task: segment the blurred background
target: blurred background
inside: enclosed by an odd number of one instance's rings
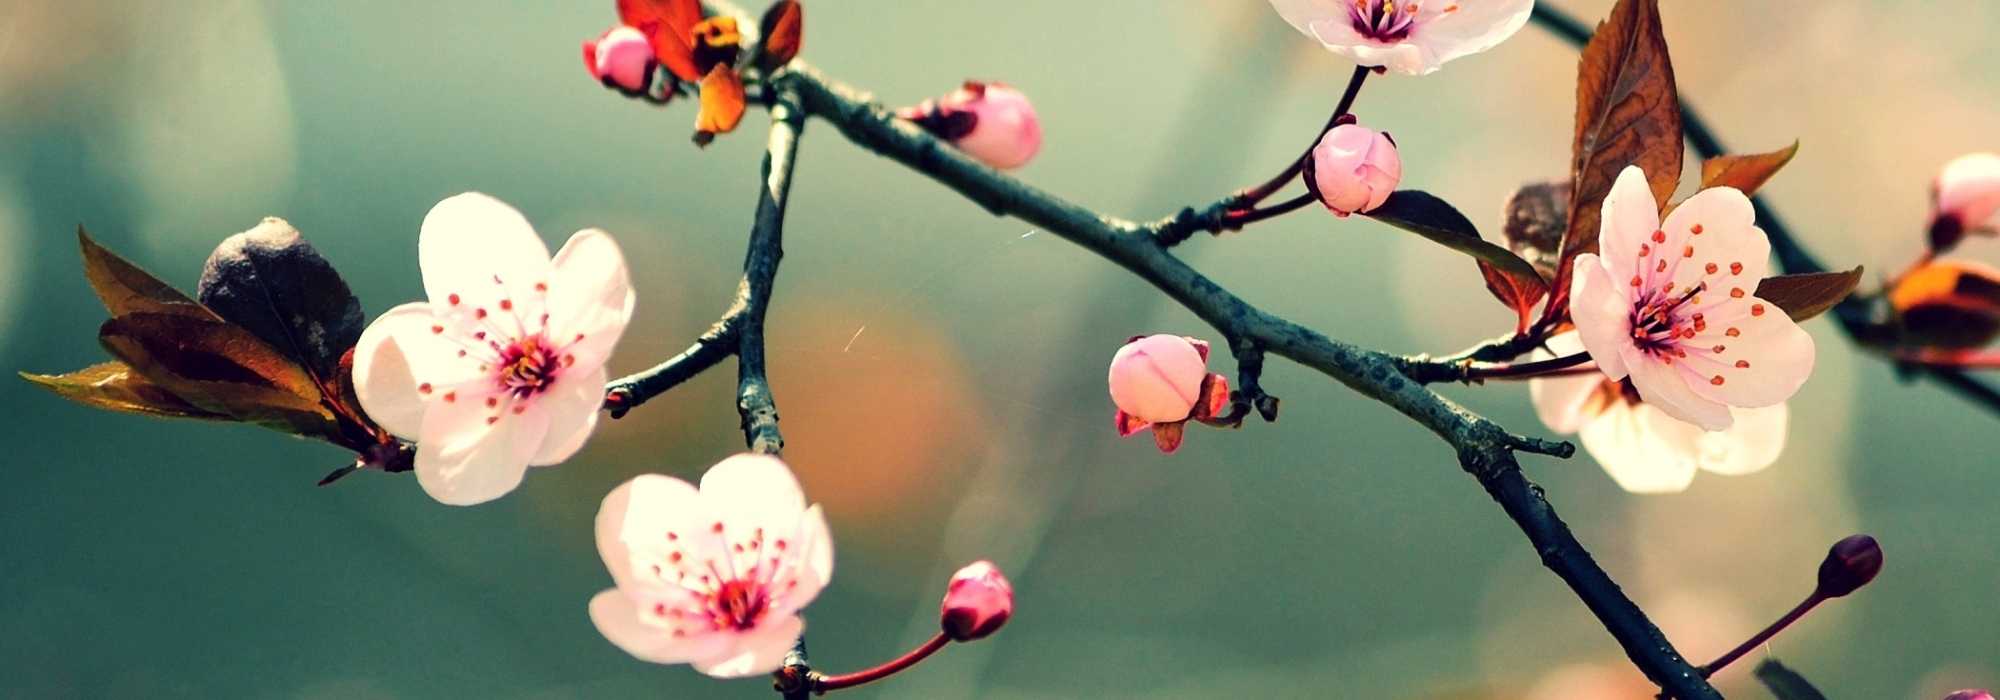
[[[1645,696],[1620,651],[1439,442],[1407,419],[1275,357],[1264,385],[1285,400],[1283,421],[1232,432],[1193,428],[1176,456],[1113,434],[1103,368],[1126,336],[1150,332],[1216,335],[1142,282],[1055,236],[1000,218],[814,124],[806,130],[768,342],[790,461],[829,515],[838,544],[837,577],[809,612],[813,661],[838,672],[885,660],[932,634],[944,578],[965,561],[993,558],[1017,584],[1017,617],[991,641],[960,647],[856,697],[1127,697],[1580,698]],[[764,116],[702,152],[686,142],[694,112],[622,100],[584,75],[577,46],[616,22],[611,3],[6,0],[0,22],[0,367],[54,373],[97,362],[101,309],[81,278],[73,235],[80,222],[113,249],[189,290],[213,244],[271,214],[290,219],[341,269],[371,315],[422,294],[413,252],[420,218],[441,197],[476,189],[514,203],[552,243],[587,225],[614,231],[632,260],[640,314],[611,367],[622,374],[678,352],[722,310],[733,290],[754,200]],[[600,497],[632,474],[659,472],[691,479],[741,445],[727,364],[602,429],[584,453],[498,502],[468,509],[437,506],[406,476],[363,473],[324,489],[312,483],[350,455],[250,427],[168,422],[92,411],[12,380],[0,382],[6,482],[0,489],[0,697],[772,697],[761,678],[727,683],[634,660],[601,639],[584,614],[587,598],[609,585],[589,529]],[[1822,610],[1717,679],[1726,693],[1763,697],[1747,670],[1769,653],[1842,698],[1937,698],[1952,687],[2000,685],[2000,534],[1992,510],[1994,417],[1932,387],[1905,384],[1816,319],[1820,369],[1794,402],[1790,447],[1775,467],[1748,477],[1701,476],[1684,495],[1625,495],[1589,460],[1527,459],[1526,468],[1604,565],[1696,662],[1715,657],[1804,596],[1827,544],[1858,530],[1881,538],[1889,566],[1874,586]],[[1296,154],[1323,120],[1350,69],[1253,0],[962,3],[844,0],[809,2],[805,59],[895,106],[946,92],[966,77],[1007,80],[1035,99],[1048,138],[1024,179],[1112,214],[1156,217],[1262,179]],[[2000,148],[2000,59],[1988,47],[2000,6],[1971,0],[1911,13],[1886,0],[1811,5],[1682,0],[1664,10],[1681,88],[1736,149],[1764,151],[1802,140],[1798,159],[1765,191],[1816,253],[1839,264],[1898,270],[1919,251],[1929,178],[1954,154]],[[1308,211],[1221,240],[1199,237],[1180,251],[1251,302],[1349,341],[1398,352],[1449,351],[1512,328],[1462,256],[1370,222]],[[1445,195],[1491,232],[1516,185],[1566,173],[1576,53],[1533,26],[1498,48],[1425,77],[1369,80],[1357,113],[1402,143],[1406,185]],[[1543,435],[1522,384],[1445,390],[1512,429]],[[1593,23],[1609,1],[1556,3]],[[2000,263],[1991,241],[1968,254]]]

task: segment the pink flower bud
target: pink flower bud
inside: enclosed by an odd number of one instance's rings
[[[989,561],[981,560],[966,566],[953,575],[941,605],[941,624],[944,634],[956,641],[970,641],[988,636],[1005,624],[1011,615],[1013,600],[1012,586],[998,568]]]
[[[1038,118],[1030,102],[1021,92],[1005,84],[967,81],[962,88],[938,100],[931,100],[899,111],[899,116],[912,121],[939,137],[949,140],[969,155],[997,169],[1013,169],[1025,165],[1039,150],[1042,139]]]
[[[1380,206],[1398,186],[1402,172],[1401,161],[1393,140],[1385,133],[1350,123],[1336,126],[1325,134],[1312,151],[1304,172],[1306,185],[1327,208],[1339,216],[1368,211]]]
[[[1110,395],[1115,405],[1125,414],[1143,423],[1171,423],[1188,419],[1202,393],[1202,385],[1206,374],[1206,347],[1181,336],[1161,334],[1132,339],[1115,354],[1110,367],[1108,380]]]
[[[649,90],[657,64],[653,50],[644,34],[629,26],[619,26],[605,32],[598,40],[583,43],[584,60],[591,75],[605,84],[631,94],[643,93]]]
[[[2000,156],[1992,153],[1973,153],[1956,158],[1945,165],[1934,184],[1931,229],[1932,249],[1939,250],[1950,248],[1967,232],[1983,229],[1991,233],[1996,213],[2000,213]]]
[[[1883,553],[1877,541],[1872,536],[1857,534],[1845,538],[1834,544],[1820,566],[1818,574],[1818,592],[1830,598],[1846,596],[1874,579],[1883,566]]]
[[[1945,696],[1942,700],[1996,700],[1995,696],[1989,692],[1981,689],[1965,689],[1952,692]]]

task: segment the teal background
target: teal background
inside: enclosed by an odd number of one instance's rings
[[[1305,369],[1274,359],[1264,384],[1284,400],[1283,420],[1231,432],[1196,428],[1173,457],[1112,434],[1102,368],[1124,337],[1148,331],[1216,335],[1142,282],[1052,235],[1000,218],[812,123],[805,132],[768,342],[790,461],[829,516],[838,545],[835,582],[809,610],[813,660],[834,671],[874,664],[930,635],[945,576],[968,560],[994,558],[1016,581],[1017,617],[993,640],[958,648],[856,697],[1141,697],[1563,698],[1642,694],[1619,651],[1440,443],[1413,423]],[[79,275],[72,231],[80,222],[116,251],[190,290],[210,247],[268,214],[289,218],[341,269],[371,315],[420,295],[414,237],[429,206],[458,191],[484,190],[521,208],[553,244],[587,225],[613,231],[632,260],[640,314],[611,366],[634,371],[681,350],[728,302],[755,198],[764,115],[702,152],[688,144],[689,105],[656,108],[607,93],[579,69],[578,44],[614,23],[613,3],[6,0],[0,22],[0,366],[52,373],[100,361],[93,333],[104,316]],[[604,428],[583,454],[492,505],[451,509],[428,500],[410,478],[367,473],[314,489],[343,452],[255,429],[95,413],[14,381],[0,383],[0,697],[769,697],[765,680],[723,682],[630,659],[594,632],[584,604],[608,583],[588,526],[603,493],[643,471],[690,478],[740,446],[728,364]],[[1820,370],[1797,398],[1785,457],[1756,476],[1701,476],[1686,494],[1640,497],[1620,492],[1589,460],[1528,459],[1526,468],[1607,568],[1692,658],[1711,659],[1802,597],[1826,544],[1860,530],[1883,541],[1889,568],[1869,589],[1812,615],[1768,650],[1841,698],[1935,698],[1953,687],[2000,685],[2000,530],[1993,515],[1995,418],[1931,387],[1906,384],[1816,320]],[[1034,98],[1048,138],[1022,178],[1109,213],[1156,217],[1260,179],[1292,157],[1323,119],[1349,69],[1252,0],[967,3],[809,0],[805,58],[897,105],[946,92],[967,76],[1008,80]],[[1681,88],[1733,146],[1764,151],[1801,139],[1802,153],[1767,193],[1822,258],[1893,272],[1919,251],[1929,177],[1950,156],[1996,146],[2000,77],[1987,33],[2000,14],[1992,4],[1682,2],[1664,8]],[[1202,236],[1181,248],[1190,261],[1256,304],[1349,341],[1399,352],[1450,351],[1512,326],[1461,256],[1370,222],[1307,211],[1219,240]],[[1575,54],[1533,26],[1500,47],[1427,77],[1371,79],[1357,113],[1402,143],[1406,185],[1444,195],[1489,229],[1513,187],[1566,170]],[[1545,435],[1518,383],[1444,390],[1516,430]],[[1743,664],[1717,679],[1732,696],[1761,697]],[[1594,19],[1609,2],[1558,3]],[[2000,262],[1990,240],[1965,255]]]

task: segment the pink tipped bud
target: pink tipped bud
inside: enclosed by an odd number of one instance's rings
[[[1110,395],[1115,405],[1127,415],[1147,423],[1171,423],[1188,419],[1202,395],[1203,380],[1207,377],[1205,354],[1190,339],[1180,336],[1162,334],[1133,339],[1115,354],[1110,366],[1108,379]]]
[[[1039,150],[1042,140],[1038,118],[1030,102],[1021,92],[1005,84],[967,81],[962,88],[938,100],[928,100],[916,106],[899,110],[899,115],[948,140],[972,157],[998,169],[1013,169],[1026,165]]]
[[[1820,566],[1818,574],[1818,592],[1828,598],[1842,597],[1866,585],[1876,577],[1883,565],[1883,553],[1877,541],[1872,536],[1857,534],[1845,538],[1834,544]]]
[[[981,560],[966,566],[953,575],[941,605],[941,623],[944,634],[955,641],[970,641],[988,636],[1004,625],[1011,616],[1013,597],[1011,585],[998,568],[989,561]]]
[[[1992,230],[1996,213],[2000,213],[2000,156],[1992,153],[1973,153],[1958,157],[1945,165],[1934,183],[1930,232],[1933,250],[1943,250],[1952,247],[1969,231]]]
[[[1995,696],[1989,692],[1981,689],[1965,689],[1952,692],[1945,696],[1942,700],[1996,700]]]
[[[583,44],[585,64],[592,76],[607,85],[631,94],[644,93],[650,89],[657,63],[653,51],[644,34],[630,27],[620,26],[607,31],[595,41]]]
[[[1304,172],[1304,181],[1313,194],[1332,212],[1343,217],[1356,212],[1364,213],[1382,205],[1399,184],[1403,166],[1394,142],[1387,134],[1354,124],[1339,124],[1326,133],[1312,151]]]

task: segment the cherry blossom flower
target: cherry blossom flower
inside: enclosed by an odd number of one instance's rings
[[[1364,66],[1381,67],[1403,74],[1419,75],[1434,72],[1447,61],[1490,49],[1515,34],[1529,19],[1533,0],[1426,0],[1411,2],[1392,0],[1270,0],[1273,7],[1294,28],[1321,43],[1328,50]]]
[[[984,638],[1001,628],[1011,616],[1013,605],[1013,591],[1010,583],[996,566],[989,561],[981,560],[962,568],[952,576],[940,610],[942,630],[952,640],[962,642]]]
[[[588,41],[583,44],[584,61],[592,76],[604,84],[632,95],[644,94],[650,89],[658,64],[651,46],[646,36],[636,29],[621,25],[607,31],[595,41]]]
[[[598,593],[588,605],[592,622],[609,641],[641,660],[665,664],[687,663],[701,673],[725,679],[775,672],[804,628],[799,613],[828,582],[833,571],[833,548],[824,514],[817,504],[809,508],[796,480],[783,461],[769,456],[739,453],[711,467],[698,488],[673,477],[643,474],[617,487],[605,498],[596,520],[596,541],[602,558],[617,587]]]
[[[1699,469],[1730,476],[1757,472],[1772,464],[1781,453],[1787,437],[1788,409],[1784,403],[1762,408],[1732,408],[1733,424],[1721,431],[1711,432],[1675,418],[1642,400],[1627,382],[1609,380],[1598,374],[1536,378],[1529,381],[1529,390],[1538,416],[1553,432],[1578,434],[1584,448],[1622,489],[1635,493],[1668,493],[1686,490]],[[1546,345],[1556,354],[1538,351],[1533,359],[1544,359],[1582,351],[1576,332],[1553,336]]]
[[[1117,408],[1113,422],[1121,438],[1148,427],[1153,428],[1156,445],[1164,452],[1173,453],[1182,441],[1186,420],[1214,422],[1229,401],[1228,381],[1222,375],[1206,372],[1209,344],[1194,338],[1160,334],[1149,336],[1134,336],[1115,354],[1110,367],[1108,381],[1111,396]]]
[[[1311,152],[1305,166],[1304,181],[1315,197],[1329,210],[1341,217],[1360,212],[1364,213],[1381,206],[1396,189],[1402,173],[1402,164],[1394,141],[1385,133],[1350,123],[1335,126],[1325,134]]]
[[[553,258],[525,218],[517,210],[487,195],[468,192],[439,202],[426,216],[419,236],[418,262],[429,301],[402,304],[381,315],[364,331],[355,351],[356,394],[368,415],[396,436],[418,442],[414,470],[423,489],[443,504],[470,505],[496,499],[518,486],[528,466],[549,466],[566,460],[579,449],[594,428],[606,388],[605,363],[631,317],[634,300],[621,251],[608,234],[594,229],[577,232]]]
[[[1769,240],[1755,224],[1751,203],[1741,191],[1727,187],[1708,188],[1683,201],[1663,223],[1643,172],[1637,167],[1626,167],[1603,202],[1598,254],[1577,255],[1570,311],[1584,348],[1608,379],[1629,380],[1644,401],[1670,416],[1711,431],[1732,425],[1731,409],[1774,406],[1793,396],[1811,372],[1815,362],[1814,341],[1783,310],[1753,294],[1768,270]]]
[[[1933,186],[1931,233],[1933,249],[1949,248],[1968,232],[1979,231],[1991,234],[2000,217],[2000,176],[2000,156],[1992,153],[1972,153],[1954,159],[1943,167]]]
[[[1031,160],[1041,146],[1042,134],[1037,115],[1027,97],[1007,84],[966,81],[960,89],[940,99],[930,100],[898,111],[900,116],[949,141],[972,157],[994,168],[1004,170],[1019,168]]]

